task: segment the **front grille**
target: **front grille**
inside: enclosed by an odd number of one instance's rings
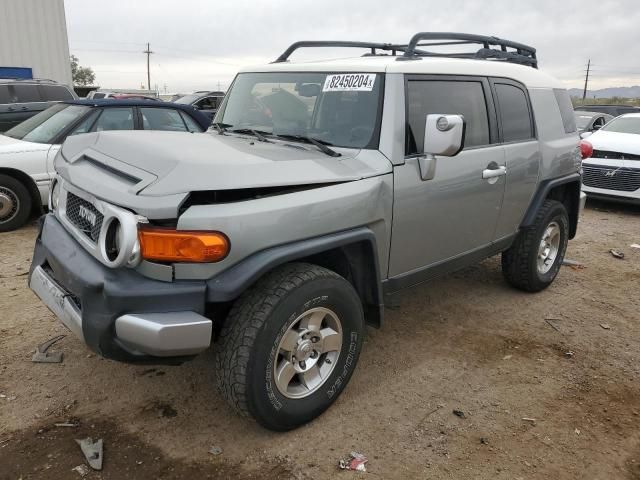
[[[627,168],[607,166],[583,165],[583,182],[585,186],[597,188],[614,190],[619,191],[632,192],[640,189],[640,169]]]
[[[88,237],[88,238],[97,243],[103,221],[103,215],[88,201],[70,192],[67,193],[66,215],[70,222]]]
[[[606,159],[627,160],[640,161],[640,155],[637,155],[626,153],[611,151],[598,150],[594,150],[590,158]]]

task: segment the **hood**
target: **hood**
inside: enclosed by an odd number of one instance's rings
[[[595,150],[621,152],[636,155],[640,155],[640,135],[606,131],[607,130],[600,130],[585,138],[586,141],[590,142]]]
[[[74,164],[86,164],[78,173],[90,174],[86,166],[88,162],[104,171],[130,178],[136,194],[146,196],[161,196],[208,190],[223,190],[332,183],[350,181],[391,172],[391,163],[378,151],[335,148],[343,156],[331,157],[318,150],[315,146],[302,143],[279,141],[260,142],[253,136],[221,135],[216,132],[196,133],[146,131],[119,131],[98,133],[69,137],[63,146],[62,153],[69,166],[66,170],[69,177],[74,177]],[[82,178],[70,178],[71,182],[83,188]]]
[[[51,145],[31,142],[16,139],[0,134],[0,154],[7,153],[14,153],[38,151],[45,151],[49,149]]]

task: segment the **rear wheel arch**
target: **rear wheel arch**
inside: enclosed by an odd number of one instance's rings
[[[573,239],[576,236],[580,205],[581,178],[580,174],[576,173],[571,175],[549,180],[542,182],[528,209],[521,226],[524,228],[531,227],[534,223],[538,212],[546,200],[555,200],[563,204],[567,211],[569,218],[569,239]]]

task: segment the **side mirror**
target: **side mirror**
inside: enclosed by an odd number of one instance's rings
[[[463,116],[459,115],[430,114],[426,117],[423,152],[428,155],[453,156],[457,155],[464,148],[464,137],[466,124]]]
[[[583,139],[584,139],[592,135],[593,132],[586,131],[588,132],[583,132],[580,134],[580,138]]]
[[[422,180],[429,180],[435,177],[436,161],[436,155],[451,157],[457,155],[464,147],[464,142],[466,123],[462,115],[429,114],[426,117],[423,148],[424,156],[419,158],[419,167]]]

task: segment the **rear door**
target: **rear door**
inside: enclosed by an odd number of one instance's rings
[[[496,234],[497,239],[505,238],[516,233],[535,192],[537,184],[541,159],[541,153],[536,133],[533,112],[526,87],[515,81],[504,79],[491,79],[491,84],[495,99],[500,135],[500,139],[504,145],[507,175],[504,201],[500,213]]]
[[[43,98],[39,89],[39,85],[35,84],[21,83],[15,83],[9,86],[9,91],[13,100],[14,126],[47,108],[49,105]]]
[[[406,111],[406,157],[404,165],[394,167],[394,191],[393,224],[389,277],[407,277],[407,286],[429,269],[491,246],[494,238],[505,186],[505,178],[502,172],[505,165],[504,149],[498,142],[497,121],[488,79],[482,77],[413,75],[405,77]],[[456,157],[438,157],[434,178],[424,181],[420,175],[418,160],[422,153],[426,114],[462,114],[466,120],[465,148]],[[486,179],[486,171],[501,173]]]

